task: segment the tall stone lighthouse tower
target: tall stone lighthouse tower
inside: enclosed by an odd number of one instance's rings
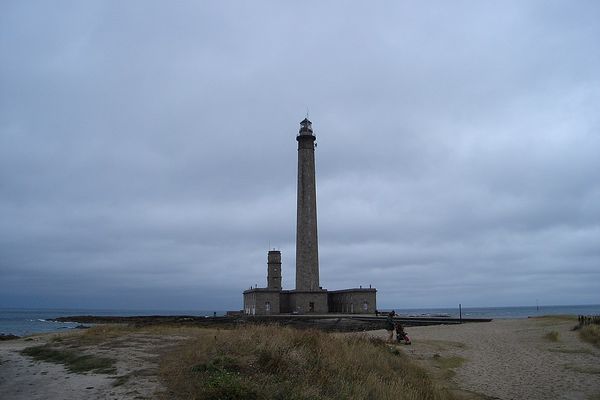
[[[320,291],[317,227],[315,160],[314,152],[316,138],[313,133],[311,121],[306,118],[300,123],[301,127],[297,136],[298,146],[298,170],[297,193],[297,222],[296,245],[296,291]]]
[[[281,285],[281,253],[276,250],[269,250],[268,257],[267,287],[251,287],[243,292],[244,300],[244,313],[248,315],[266,315],[283,313],[298,314],[312,313],[317,314],[325,314],[329,312],[342,313],[360,313],[365,314],[374,313],[376,309],[376,289],[369,286],[328,291],[320,287],[317,227],[317,212],[315,166],[315,138],[311,122],[306,117],[300,124],[300,129],[296,139],[298,143],[297,218],[296,247],[296,288],[292,290],[284,290]]]

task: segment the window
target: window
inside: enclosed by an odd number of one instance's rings
[[[365,301],[363,304],[363,311],[366,311],[364,312],[368,311],[368,302]]]
[[[266,312],[270,312],[271,311],[271,307],[270,302],[265,302],[265,308]]]
[[[314,302],[309,302],[309,310],[310,312],[314,312],[315,311],[315,307]]]

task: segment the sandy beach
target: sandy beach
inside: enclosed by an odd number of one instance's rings
[[[400,349],[427,369],[450,388],[459,389],[462,396],[470,393],[474,396],[466,398],[519,399],[596,399],[600,394],[600,349],[582,341],[572,329],[575,321],[556,318],[497,320],[491,322],[405,328],[413,341],[412,346],[398,345]],[[56,340],[57,334],[36,335],[31,338],[0,342],[0,391],[3,399],[148,399],[155,398],[157,393],[164,390],[158,379],[159,358],[187,337],[181,336],[140,333],[133,332],[102,343],[79,348],[87,353],[115,359],[117,372],[113,374],[72,373],[59,364],[34,360],[19,353],[22,349]],[[385,338],[386,330],[367,332],[368,335]],[[545,336],[552,331],[559,333],[556,342]],[[69,340],[59,341],[66,348],[70,347]],[[81,332],[64,334],[65,339]]]
[[[108,343],[84,347],[85,353],[116,359],[116,374],[76,373],[69,372],[63,365],[42,361],[37,361],[20,353],[23,348],[45,344],[58,337],[80,334],[80,331],[68,334],[48,334],[36,335],[29,338],[0,342],[0,391],[2,399],[20,400],[33,399],[55,399],[74,400],[84,398],[90,400],[111,399],[118,400],[141,399],[150,399],[155,397],[155,393],[163,389],[158,380],[158,363],[161,354],[180,341],[183,337],[140,334],[131,334],[110,340]]]
[[[478,393],[494,399],[600,399],[600,349],[582,341],[576,332],[571,330],[575,324],[572,320],[564,320],[553,318],[531,319],[495,320],[493,322],[405,328],[414,343],[410,346],[402,346],[403,351],[430,369],[436,369],[436,359],[459,360],[460,366],[452,369],[449,379],[461,389]],[[558,341],[552,341],[545,337],[551,331],[558,331]],[[377,331],[376,336],[385,337],[386,331]]]

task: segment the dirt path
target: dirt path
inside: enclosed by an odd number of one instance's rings
[[[600,397],[600,350],[580,340],[576,332],[570,331],[575,322],[556,319],[520,319],[516,320],[497,320],[493,322],[405,328],[413,340],[413,346],[402,346],[403,350],[414,359],[432,368],[442,369],[450,365],[448,376],[462,389],[479,393],[498,399],[575,399],[590,400]],[[551,331],[558,332],[558,341],[553,341],[545,337]],[[383,337],[386,331],[377,331],[376,335]]]
[[[116,359],[117,373],[112,375],[88,373],[84,374],[68,372],[63,365],[35,360],[19,353],[24,348],[48,343],[55,335],[40,335],[31,338],[0,342],[0,399],[20,400],[45,399],[78,400],[84,398],[89,400],[112,399],[116,400],[145,399],[153,398],[156,392],[163,389],[158,380],[158,361],[160,353],[182,339],[177,337],[167,337],[139,334],[131,334],[110,341],[107,345],[88,346],[80,350],[88,354]]]

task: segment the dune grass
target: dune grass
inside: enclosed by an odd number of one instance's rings
[[[581,373],[589,374],[600,375],[600,369],[599,367],[587,366],[581,366],[568,364],[563,367],[566,369],[572,370]]]
[[[135,328],[126,324],[101,324],[82,331],[72,332],[70,334],[62,335],[53,338],[52,342],[66,344],[81,346],[90,346],[110,342],[123,336],[137,331],[138,329]]]
[[[464,349],[467,347],[465,343],[456,341],[440,340],[426,339],[422,339],[418,342],[421,344],[425,344],[431,346],[434,350],[439,351],[443,351],[455,348]]]
[[[562,324],[577,323],[577,316],[573,315],[548,315],[544,316],[531,317],[531,319],[535,320],[540,326],[549,327]]]
[[[456,368],[460,367],[466,360],[467,359],[457,356],[443,357],[436,355],[434,359],[438,365],[443,368],[450,368],[448,369]]]
[[[584,348],[549,348],[548,351],[559,353],[570,354],[593,354],[593,353],[590,349]]]
[[[443,379],[447,379],[452,378],[455,374],[454,368],[458,368],[463,365],[466,360],[465,358],[457,356],[453,356],[443,357],[438,354],[433,355],[434,366],[440,370],[440,375]]]
[[[579,334],[582,339],[592,344],[597,347],[600,347],[600,325],[591,324],[593,325],[587,325],[583,327],[579,330]]]
[[[553,342],[558,342],[560,337],[559,332],[555,331],[550,331],[543,337],[546,339]]]
[[[21,351],[21,353],[41,361],[45,361],[62,364],[71,372],[80,373],[92,372],[99,373],[111,374],[116,372],[115,363],[113,359],[84,354],[80,352],[60,349],[56,349],[49,345],[43,345],[39,346],[29,347]]]
[[[576,315],[564,314],[558,314],[556,315],[546,315],[531,317],[529,318],[540,320],[545,320],[564,321],[577,321],[577,317]]]
[[[120,341],[127,341],[127,336],[132,335],[171,336],[191,337],[202,328],[190,326],[185,326],[164,324],[150,325],[139,327],[127,324],[99,324],[83,331],[79,331],[58,335],[51,340],[52,343],[68,346],[75,348],[82,347],[100,345],[109,345],[114,346]]]
[[[165,355],[161,363],[160,374],[168,389],[163,398],[206,399],[313,399],[453,399],[448,390],[437,387],[424,370],[414,364],[398,349],[381,341],[358,336],[341,337],[317,331],[303,331],[275,326],[251,326],[230,330],[200,329],[195,338],[181,345],[177,350]]]

